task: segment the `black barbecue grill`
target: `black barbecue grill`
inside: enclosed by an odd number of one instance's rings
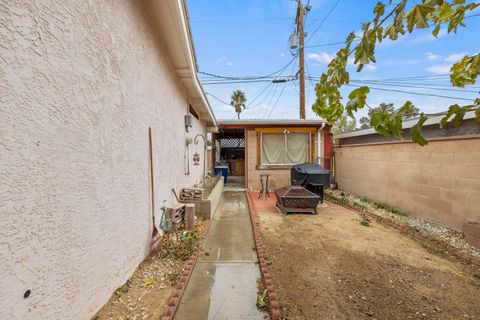
[[[293,166],[291,170],[291,185],[296,185],[301,186],[314,193],[319,196],[322,204],[323,202],[323,189],[325,185],[328,185],[330,173],[321,166],[322,165],[316,164],[304,163]]]

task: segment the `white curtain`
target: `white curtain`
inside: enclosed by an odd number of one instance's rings
[[[287,145],[286,156],[288,164],[296,164],[303,163],[308,161],[309,137],[309,133],[297,133],[291,132],[286,135],[287,137]]]
[[[285,153],[285,135],[282,133],[262,133],[261,154],[261,164],[286,164]]]

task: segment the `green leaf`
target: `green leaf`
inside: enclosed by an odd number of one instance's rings
[[[432,35],[436,38],[437,38],[441,27],[441,25],[439,22],[435,27],[433,31],[432,30]]]
[[[422,146],[428,145],[428,141],[424,138],[422,130],[423,125],[428,118],[422,113],[418,121],[415,125],[410,128],[410,132],[412,140]]]
[[[474,84],[480,72],[480,54],[476,53],[478,54],[471,56],[466,56],[452,66],[451,69],[450,82],[455,86],[462,87],[462,88],[469,84]]]
[[[428,5],[418,4],[417,4],[406,14],[408,31],[411,33],[413,31],[413,27],[420,28],[427,28],[429,27],[427,15],[432,12],[434,11],[434,7]]]
[[[376,14],[373,20],[374,22],[375,27],[378,23],[379,18],[384,14],[385,10],[385,4],[381,2],[377,2],[377,3],[374,8],[373,12]]]
[[[346,106],[346,111],[349,116],[353,118],[354,118],[354,116],[353,112],[355,112],[364,107],[366,103],[367,94],[371,91],[370,90],[367,86],[362,86],[352,91],[349,95],[349,100]]]
[[[403,126],[403,119],[401,115],[399,114],[397,114],[391,122],[391,130],[394,136],[398,138],[396,139],[403,140],[402,130]]]
[[[449,107],[449,109],[444,117],[441,119],[440,124],[440,128],[443,128],[448,122],[451,116],[453,115],[460,110],[460,106],[458,104],[454,104]]]
[[[475,111],[475,118],[476,122],[480,125],[480,108],[477,108]]]

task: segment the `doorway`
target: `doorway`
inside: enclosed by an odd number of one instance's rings
[[[245,185],[245,173],[246,169],[245,164],[246,164],[245,157],[245,129],[221,129],[216,138],[215,168],[217,173],[226,169],[227,169],[226,181],[225,182],[226,187],[233,188],[239,188],[243,189]]]

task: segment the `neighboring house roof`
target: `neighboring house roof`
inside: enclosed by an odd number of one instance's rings
[[[272,126],[318,126],[318,127],[322,126],[327,125],[326,121],[321,119],[246,119],[234,120],[218,119],[218,126],[230,126],[249,127]]]
[[[427,140],[436,139],[442,139],[454,137],[469,137],[473,135],[478,136],[480,133],[480,128],[474,119],[476,114],[472,111],[465,114],[464,120],[460,126],[448,125],[441,129],[439,125],[445,114],[441,113],[434,115],[426,121],[423,126],[423,135]],[[339,145],[345,145],[371,143],[399,142],[398,139],[392,136],[386,137],[378,133],[372,128],[358,130],[333,136],[333,139],[338,141]],[[413,118],[403,122],[403,135],[406,142],[411,141],[411,138],[409,130],[412,127],[418,122],[418,118]]]
[[[378,134],[373,127],[367,129],[363,129],[350,132],[337,135],[334,135],[333,139],[340,139],[349,138],[368,135]],[[433,125],[439,124],[444,115],[443,113],[436,116],[433,116],[424,122],[424,127],[428,126]],[[413,118],[408,120],[403,121],[403,129],[408,129],[414,126],[417,122],[419,118]],[[475,118],[475,113],[476,112],[472,111],[465,114],[464,120],[473,119]]]
[[[215,130],[217,126],[217,122],[202,87],[197,75],[198,68],[188,18],[187,6],[185,0],[164,0],[158,1],[152,0],[151,3],[155,18],[160,30],[161,37],[169,51],[177,75],[185,86],[189,98],[189,102],[198,114],[200,119],[206,121],[208,127]]]

